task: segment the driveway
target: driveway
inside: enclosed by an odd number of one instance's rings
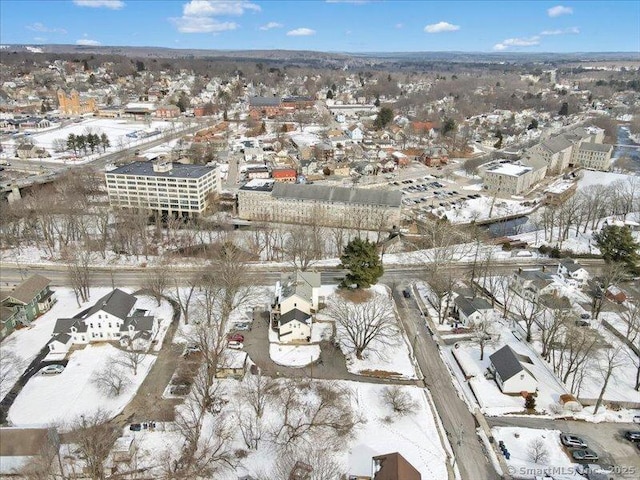
[[[484,452],[484,448],[476,432],[477,425],[475,419],[455,389],[451,376],[439,353],[439,347],[428,331],[414,298],[405,299],[402,294],[403,285],[394,285],[393,294],[400,317],[407,336],[414,346],[416,358],[424,376],[426,385],[432,395],[436,409],[449,438],[462,478],[468,480],[492,480],[500,478],[495,471]]]
[[[368,383],[410,385],[422,385],[418,380],[385,379],[353,374],[347,371],[345,355],[332,342],[326,341],[320,343],[321,351],[319,360],[306,367],[300,368],[287,367],[276,364],[269,356],[269,342],[268,338],[269,320],[268,312],[255,310],[252,331],[240,332],[245,336],[244,349],[249,355],[251,359],[261,370],[263,374],[272,377],[299,377],[333,380],[347,380]]]
[[[503,417],[485,417],[490,426],[512,426],[542,429],[553,429],[574,434],[583,438],[587,443],[600,457],[600,461],[596,463],[612,465],[619,467],[621,472],[627,472],[626,476],[622,474],[615,478],[630,479],[640,478],[640,451],[637,446],[623,438],[622,433],[626,430],[640,430],[640,425],[631,423],[595,423],[582,421],[549,419],[545,418],[505,416]]]

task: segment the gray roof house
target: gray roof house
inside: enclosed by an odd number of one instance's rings
[[[522,392],[534,393],[537,388],[537,381],[535,377],[531,372],[524,364],[532,365],[533,363],[529,357],[516,353],[510,346],[506,345],[488,357],[491,365],[489,369],[494,375],[495,380],[502,392],[506,394],[519,394]]]
[[[465,325],[483,320],[494,310],[488,301],[481,297],[477,297],[469,298],[459,294],[454,301],[454,314],[458,314],[459,321]]]
[[[96,341],[120,341],[151,340],[157,332],[157,322],[155,318],[147,315],[145,310],[135,309],[136,297],[121,290],[116,289],[101,298],[90,308],[81,312],[72,318],[64,318],[58,319],[54,327],[52,339],[49,343],[49,347],[52,352],[65,351],[73,344],[85,344]]]

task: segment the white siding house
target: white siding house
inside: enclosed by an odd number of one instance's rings
[[[533,393],[536,391],[538,382],[532,373],[522,363],[527,363],[532,364],[532,361],[525,356],[517,354],[507,344],[489,357],[491,364],[489,368],[493,374],[496,382],[501,391],[506,394],[519,394],[523,392]]]

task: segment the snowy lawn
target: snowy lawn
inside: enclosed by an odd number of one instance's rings
[[[0,362],[15,355],[20,358],[16,368],[10,368],[2,364],[2,382],[0,382],[0,399],[4,397],[19,377],[50,339],[56,322],[58,318],[69,318],[91,305],[98,299],[109,292],[111,288],[94,288],[90,290],[91,297],[89,302],[82,304],[79,309],[72,289],[54,287],[54,298],[58,300],[49,311],[35,320],[29,327],[16,330],[0,343]]]
[[[583,480],[585,479],[574,471],[576,466],[566,454],[559,437],[561,432],[558,430],[536,429],[512,427],[494,427],[492,431],[496,442],[502,441],[510,455],[506,462],[509,467],[509,472],[518,478],[532,479],[537,476],[542,477],[546,469],[549,469],[549,473],[553,473],[553,478],[557,480]],[[532,447],[536,441],[539,445],[537,450],[547,452],[546,458],[539,458],[537,464],[532,454]]]
[[[345,355],[348,371],[355,374],[412,379],[418,378],[412,361],[409,341],[406,336],[398,321],[392,297],[389,296],[389,292],[384,285],[375,285],[364,292],[373,295],[360,305],[365,305],[371,302],[378,302],[383,301],[387,302],[384,308],[389,308],[396,321],[396,326],[393,334],[386,335],[383,342],[379,337],[373,338],[363,352],[361,359],[357,358],[352,343],[343,326],[336,322],[336,338],[341,349]],[[327,296],[327,303],[330,304],[332,295],[342,295],[336,291],[338,287],[334,287],[334,293]],[[361,314],[362,310],[357,310],[359,303],[354,303],[353,314]],[[329,315],[321,311],[318,316],[324,320],[329,320]]]
[[[303,367],[313,362],[319,358],[320,353],[320,349],[319,345],[289,345],[270,343],[269,352],[271,359],[276,363],[283,366],[294,367]]]
[[[131,370],[124,371],[131,382],[117,397],[110,397],[98,389],[92,380],[99,372],[112,366],[112,358],[119,354],[119,350],[108,344],[88,345],[84,349],[73,352],[65,369],[61,374],[48,376],[37,374],[29,380],[10,408],[8,418],[13,426],[30,426],[56,424],[63,426],[75,420],[81,415],[93,415],[100,409],[110,416],[114,416],[122,410],[133,397],[156,359],[154,355],[147,355],[138,367],[137,375],[133,376]]]

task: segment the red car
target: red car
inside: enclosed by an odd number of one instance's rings
[[[227,337],[229,341],[234,341],[242,343],[244,342],[244,336],[241,334],[236,333],[234,334],[229,334]]]

